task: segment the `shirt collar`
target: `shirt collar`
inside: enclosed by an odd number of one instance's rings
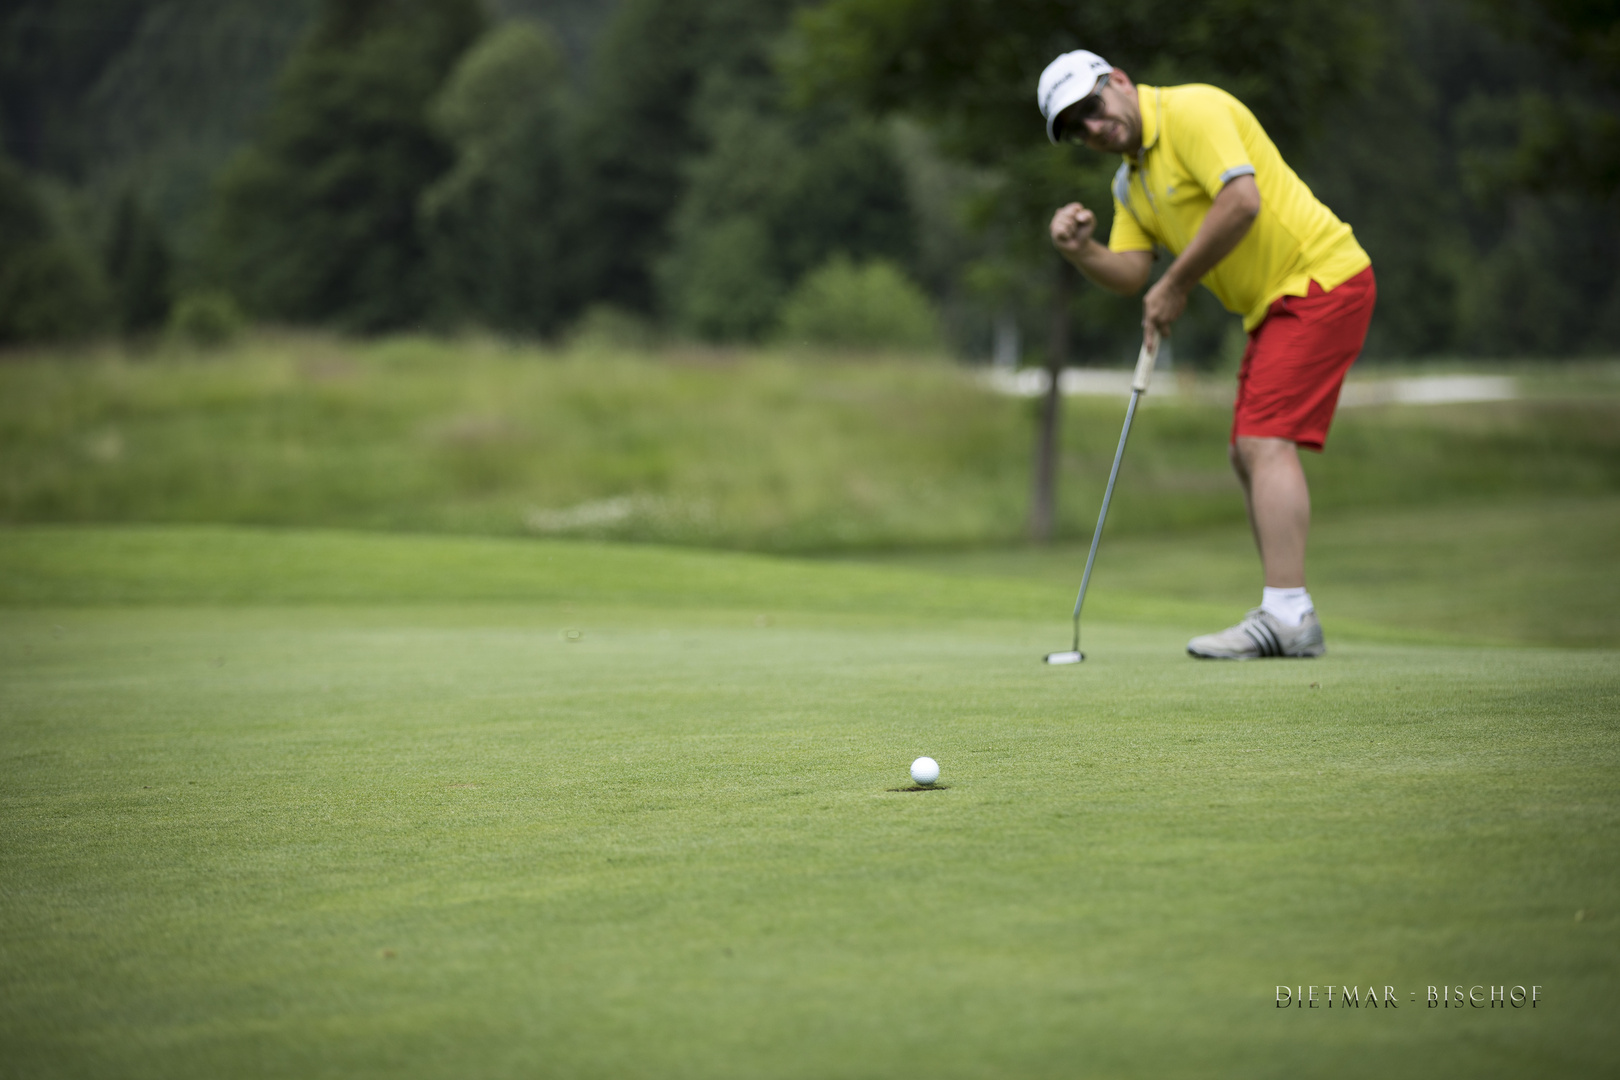
[[[1160,131],[1160,89],[1142,84],[1137,84],[1139,109],[1142,125],[1142,147],[1134,157],[1126,156],[1126,160],[1133,165],[1139,167],[1144,163],[1146,155],[1156,145]]]

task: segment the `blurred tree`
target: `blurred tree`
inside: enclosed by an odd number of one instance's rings
[[[41,199],[20,168],[0,156],[0,256],[9,256],[24,249],[49,242],[52,236],[52,230],[47,211]]]
[[[801,93],[822,97],[851,95],[877,109],[908,112],[943,129],[958,152],[996,165],[1039,138],[1033,91],[1040,72],[1054,56],[1073,48],[1090,47],[1146,83],[1167,84],[1196,80],[1218,83],[1248,104],[1283,148],[1298,146],[1325,101],[1358,85],[1376,46],[1381,7],[1313,0],[1257,5],[1251,0],[1147,0],[1125,5],[1077,5],[1061,0],[1028,0],[991,4],[975,0],[833,0],[803,12],[791,70]]]
[[[611,22],[619,5],[618,0],[490,0],[492,10],[502,19],[527,19],[542,23],[553,30],[563,47],[569,68],[578,75],[586,71],[593,44],[605,26]]]
[[[767,226],[757,214],[745,212],[726,215],[699,228],[685,229],[676,250],[663,260],[665,305],[674,324],[685,334],[712,341],[742,341],[757,337],[773,322],[788,285],[780,269]]]
[[[570,295],[566,237],[565,63],[559,42],[542,23],[513,20],[490,33],[463,57],[430,110],[434,123],[456,149],[456,165],[422,195],[421,214],[433,269],[436,307],[445,320],[470,320],[503,330],[548,333],[557,329]]]
[[[1516,130],[1510,152],[1484,156],[1473,163],[1483,183],[1509,185],[1534,191],[1569,190],[1605,198],[1620,192],[1620,5],[1610,0],[1474,0],[1505,39],[1532,45],[1545,68],[1534,86],[1521,86],[1499,97],[1496,104]]]
[[[856,258],[910,259],[913,243],[905,183],[886,130],[842,105],[799,112],[786,108],[772,58],[798,4],[793,0],[626,0],[601,42],[573,155],[578,170],[573,267],[585,298],[643,312],[661,311],[686,333],[722,341],[756,337],[771,326],[781,299],[802,274],[840,250]]]
[[[1620,207],[1615,4],[1576,0],[1374,0],[1373,6],[1149,0],[1121,12],[1051,0],[941,0],[936,4],[868,0],[486,0],[499,15],[533,14],[556,28],[571,56],[595,55],[543,109],[490,97],[491,116],[443,126],[422,103],[448,99],[434,76],[417,92],[399,72],[452,61],[413,60],[389,69],[369,29],[322,54],[337,78],[303,76],[294,110],[288,69],[274,115],[262,116],[276,74],[316,16],[351,7],[400,40],[432,10],[472,10],[445,0],[323,5],[317,0],[8,0],[0,5],[0,138],[48,206],[55,246],[28,280],[100,284],[105,253],[78,238],[111,236],[125,191],[155,220],[172,252],[177,286],[208,289],[220,281],[199,259],[216,172],[258,124],[257,167],[238,166],[226,188],[258,175],[223,263],[255,303],[281,317],[376,328],[428,316],[543,332],[602,301],[669,318],[690,333],[742,339],[758,333],[801,275],[836,252],[894,260],[945,304],[957,347],[986,354],[993,315],[1017,317],[1033,359],[1054,362],[1056,282],[1043,224],[1049,208],[1077,195],[1107,213],[1110,161],[1043,142],[1031,98],[1034,75],[1055,50],[1086,42],[1148,81],[1209,80],[1232,89],[1258,110],[1300,172],[1372,252],[1383,288],[1367,352],[1386,359],[1465,354],[1562,356],[1620,348]],[[1069,303],[1069,346],[1089,363],[1130,357],[1135,307],[1082,285]],[[1177,364],[1234,358],[1243,342],[1230,317],[1200,291],[1176,331]],[[784,106],[774,67],[783,27],[801,10],[806,25],[785,53],[796,90],[819,100],[808,112]],[[892,126],[861,117],[868,104],[914,113],[917,122]],[[522,300],[503,290],[522,264],[534,287]],[[305,137],[291,138],[288,110],[303,116]],[[567,258],[535,262],[549,244]]]
[[[631,310],[651,314],[657,307],[654,267],[669,246],[671,219],[686,187],[685,167],[703,149],[704,138],[691,108],[701,83],[743,66],[763,71],[767,43],[784,21],[792,0],[625,0],[599,42],[588,86],[588,99],[572,157],[582,178],[576,211],[582,239],[573,253],[572,268],[584,296]]]
[[[75,109],[60,119],[82,148],[84,167],[79,186],[94,209],[94,229],[104,232],[125,191],[133,191],[140,206],[154,217],[174,255],[176,278],[188,277],[196,269],[207,233],[209,199],[216,174],[250,136],[270,99],[277,74],[309,26],[315,0],[143,0],[140,19],[125,44],[94,76]]]
[[[451,151],[430,124],[426,110],[455,62],[483,29],[478,0],[325,0],[314,28],[287,64],[262,137],[227,166],[219,186],[218,253],[226,278],[254,314],[372,331],[413,324],[429,306],[430,280],[416,209],[424,191],[453,165]]]
[[[12,154],[35,171],[74,188],[72,213],[81,232],[106,234],[124,192],[131,190],[160,226],[175,255],[177,276],[188,273],[201,245],[212,176],[246,138],[280,68],[310,19],[314,0],[13,0],[0,6],[0,125]]]
[[[779,301],[805,273],[837,254],[861,260],[875,258],[909,263],[915,248],[904,174],[895,159],[890,133],[870,119],[835,108],[793,115],[782,110],[772,94],[753,101],[733,88],[703,98],[726,102],[700,121],[710,139],[708,151],[689,165],[686,191],[672,221],[672,248],[659,264],[663,307],[683,331],[704,338],[730,340],[756,338],[774,324]]]
[[[167,319],[172,301],[171,257],[160,226],[138,201],[133,192],[127,190],[118,202],[105,255],[106,276],[113,290],[118,326],[125,334],[161,327]]]
[[[105,287],[94,264],[54,222],[46,202],[21,169],[0,156],[0,345],[75,337],[94,332],[104,326],[106,311]]]
[[[1366,350],[1373,355],[1435,355],[1455,347],[1459,324],[1459,293],[1471,243],[1447,132],[1447,104],[1434,72],[1435,47],[1443,40],[1465,48],[1467,29],[1436,13],[1435,5],[1417,2],[1392,11],[1370,78],[1356,93],[1342,96],[1327,106],[1320,140],[1292,162],[1315,193],[1355,230],[1359,242],[1371,254],[1379,286],[1378,305]]]
[[[1605,100],[1592,72],[1527,30],[1505,41],[1500,21],[1479,18],[1480,6],[1465,0],[1414,0],[1392,12],[1373,75],[1361,90],[1328,106],[1319,140],[1296,164],[1313,189],[1351,225],[1374,260],[1381,293],[1367,347],[1367,355],[1401,359],[1424,355],[1565,356],[1584,351],[1612,351],[1620,341],[1620,286],[1612,270],[1620,260],[1620,199],[1602,187],[1595,165],[1605,146],[1591,145],[1558,161],[1525,168],[1522,101],[1547,97],[1576,79],[1588,87],[1584,100],[1594,107]]]
[[[89,158],[85,129],[77,111],[101,71],[127,46],[140,20],[146,0],[9,0],[0,7],[0,130],[4,135],[4,153],[28,168],[76,177],[82,176]]]

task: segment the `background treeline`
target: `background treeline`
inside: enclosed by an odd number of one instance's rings
[[[1356,230],[1378,267],[1382,297],[1368,352],[1384,357],[1612,354],[1620,342],[1619,33],[1612,7],[1565,0],[1425,0],[1358,7],[1151,3],[1142,18],[1180,34],[1170,38],[1060,2],[1001,6],[880,0],[501,0],[10,0],[0,15],[0,343],[110,332],[224,334],[242,318],[378,332],[419,327],[553,337],[576,329],[733,342],[783,338],[990,353],[993,327],[1021,328],[1026,358],[1039,360],[1055,304],[1068,309],[1079,361],[1127,355],[1135,308],[1084,286],[1066,297],[1040,218],[1068,194],[1103,204],[1110,165],[1076,150],[1045,148],[1031,90],[1042,54],[1083,41],[1145,81],[1201,78],[1227,86],[1255,105],[1306,179]],[[1234,320],[1203,296],[1177,335],[1178,360],[1211,365],[1229,362],[1242,341]],[[1267,43],[1307,40],[1305,22],[1321,16],[1320,42],[1286,55]]]

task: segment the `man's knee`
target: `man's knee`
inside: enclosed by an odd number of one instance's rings
[[[1232,468],[1242,482],[1247,483],[1249,476],[1249,471],[1243,455],[1236,441],[1228,446],[1228,457]]]
[[[1243,436],[1236,439],[1230,447],[1229,454],[1239,474],[1250,476],[1272,464],[1292,459],[1297,460],[1297,448],[1291,440],[1271,437],[1253,437]]]

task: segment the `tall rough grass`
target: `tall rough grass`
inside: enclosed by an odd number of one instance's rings
[[[1031,403],[992,394],[961,367],[899,357],[684,351],[640,352],[586,344],[565,351],[412,337],[359,344],[321,336],[259,334],[214,351],[15,355],[0,363],[0,522],[214,522],[618,538],[766,550],[809,551],[1005,543],[1023,536],[1033,421]],[[1488,498],[1516,493],[1606,493],[1620,490],[1620,393],[1559,394],[1484,405],[1356,410],[1342,413],[1325,456],[1307,455],[1317,507],[1352,507]],[[1228,410],[1202,395],[1150,398],[1133,438],[1111,527],[1144,532],[1242,519],[1242,509],[1225,462]],[[1086,535],[1118,432],[1122,401],[1071,398],[1064,421],[1059,535]]]

